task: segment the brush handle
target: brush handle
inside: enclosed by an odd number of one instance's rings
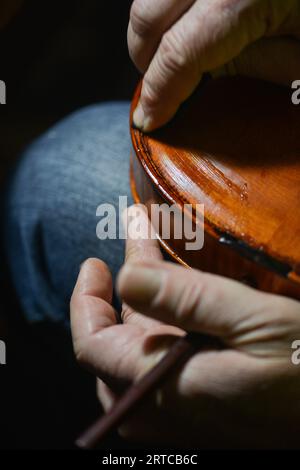
[[[221,344],[219,339],[209,336],[196,333],[187,333],[186,335],[176,340],[164,357],[143,377],[136,383],[129,387],[125,393],[109,412],[98,420],[83,434],[77,439],[76,443],[77,447],[84,449],[92,449],[98,446],[101,441],[113,430],[118,428],[138,407],[173,371],[181,366],[188,361],[188,359],[201,349],[216,347],[220,350]]]

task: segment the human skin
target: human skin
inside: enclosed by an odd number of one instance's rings
[[[144,76],[140,100],[134,115],[134,122],[137,127],[147,132],[166,124],[175,114],[179,107],[191,94],[200,82],[203,73],[211,72],[213,76],[238,74],[263,79],[290,86],[292,82],[300,77],[300,0],[212,0],[208,1],[198,0],[135,0],[132,5],[128,33],[128,42],[130,57]]]
[[[297,428],[300,417],[300,367],[292,364],[292,342],[300,338],[300,303],[293,300],[257,291],[234,281],[210,274],[164,262],[156,240],[135,240],[127,239],[126,262],[119,275],[117,286],[123,301],[122,324],[117,323],[116,314],[112,305],[112,281],[108,267],[100,260],[90,259],[82,266],[71,302],[71,319],[74,347],[78,361],[98,376],[98,393],[105,410],[109,409],[127,386],[139,380],[165,353],[172,342],[186,331],[195,331],[219,336],[227,347],[224,351],[210,350],[197,353],[160,388],[152,397],[119,431],[125,438],[149,444],[208,447],[290,447],[299,446]],[[146,214],[140,214],[140,227],[146,226]]]
[[[91,259],[83,265],[71,300],[71,319],[75,353],[80,363],[98,376],[98,397],[108,411],[126,387],[138,380],[165,354],[170,344],[187,331],[196,331],[220,337],[228,348],[224,351],[206,350],[198,353],[170,378],[135,415],[120,428],[121,434],[128,439],[149,444],[207,447],[298,447],[297,427],[300,416],[299,394],[300,390],[299,366],[292,364],[292,343],[300,337],[300,303],[293,300],[260,292],[230,280],[164,262],[157,244],[150,240],[136,241],[128,239],[126,250],[126,262],[120,273],[117,288],[123,300],[122,324],[118,324],[112,304],[112,282],[108,267],[99,260]],[[129,52],[134,62],[144,76],[140,101],[134,115],[135,125],[147,132],[167,123],[200,82],[203,73],[211,72],[213,76],[237,74],[264,79],[288,86],[300,76],[300,2],[296,0],[135,0],[132,7],[128,35]]]

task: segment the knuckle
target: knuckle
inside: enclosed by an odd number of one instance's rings
[[[168,86],[168,84],[172,76],[183,70],[188,64],[187,55],[184,48],[181,49],[180,42],[172,32],[169,32],[164,35],[160,45],[159,50],[156,55],[156,59],[153,63],[152,69],[144,76],[142,94],[143,104],[150,110],[159,105]]]
[[[295,331],[300,329],[300,324],[299,307],[298,302],[288,298],[273,295],[269,295],[261,302],[264,315],[268,320],[268,323],[273,325],[290,328]],[[285,315],[282,315],[282,312],[285,312]]]
[[[181,288],[178,293],[178,298],[176,304],[176,316],[179,322],[183,324],[187,323],[188,321],[193,320],[199,308],[201,301],[202,296],[203,286],[198,280],[192,279],[191,278],[190,282],[184,284]]]
[[[125,259],[125,264],[130,261],[139,260],[141,255],[139,245],[136,243],[128,243],[126,248]]]
[[[160,85],[155,83],[155,81],[153,80],[146,74],[143,81],[143,85],[141,97],[144,106],[149,110],[153,109],[153,108],[159,104],[160,100]]]
[[[135,0],[132,5],[130,13],[130,21],[132,29],[134,33],[141,37],[145,37],[152,31],[153,25],[149,16],[149,10],[147,7],[147,2],[144,0]]]
[[[75,339],[73,344],[76,361],[83,367],[87,367],[88,361],[88,350],[87,346],[86,341],[81,338]]]
[[[166,69],[173,72],[177,72],[182,69],[186,67],[188,62],[188,56],[186,51],[186,47],[180,35],[171,30],[164,34],[161,42],[160,49],[161,52],[160,57],[162,69]]]
[[[134,313],[132,309],[127,304],[123,303],[121,315],[121,317],[124,323],[127,323],[130,319]]]
[[[155,307],[158,311],[163,310],[170,311],[172,315],[174,315],[179,325],[183,325],[192,320],[199,309],[200,304],[204,287],[200,281],[185,273],[185,277],[178,282],[178,275],[173,273],[166,276],[159,292],[155,300]]]

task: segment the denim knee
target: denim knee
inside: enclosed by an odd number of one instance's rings
[[[96,235],[97,216],[96,211],[99,204],[106,203],[117,205],[119,195],[129,195],[129,161],[130,143],[128,125],[129,104],[125,103],[112,103],[88,107],[75,113],[56,125],[37,140],[25,151],[13,175],[6,195],[5,226],[5,249],[10,267],[14,284],[25,312],[31,321],[40,321],[46,319],[65,322],[68,318],[70,296],[81,264],[87,257],[94,256],[104,259],[111,267],[115,276],[123,259],[123,242],[116,240],[99,240]]]

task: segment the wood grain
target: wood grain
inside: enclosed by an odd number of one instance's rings
[[[132,166],[132,183],[135,199],[148,205],[157,201],[177,204],[181,208],[184,203],[205,205],[205,245],[203,250],[192,254],[185,251],[183,245],[176,240],[170,240],[164,244],[174,257],[188,265],[239,279],[252,279],[251,283],[262,289],[300,297],[300,220],[299,216],[300,188],[300,108],[291,103],[291,90],[255,80],[238,78],[229,78],[206,82],[182,108],[172,122],[159,131],[146,135],[130,126],[133,145]],[[133,110],[139,97],[139,88],[131,105]]]

